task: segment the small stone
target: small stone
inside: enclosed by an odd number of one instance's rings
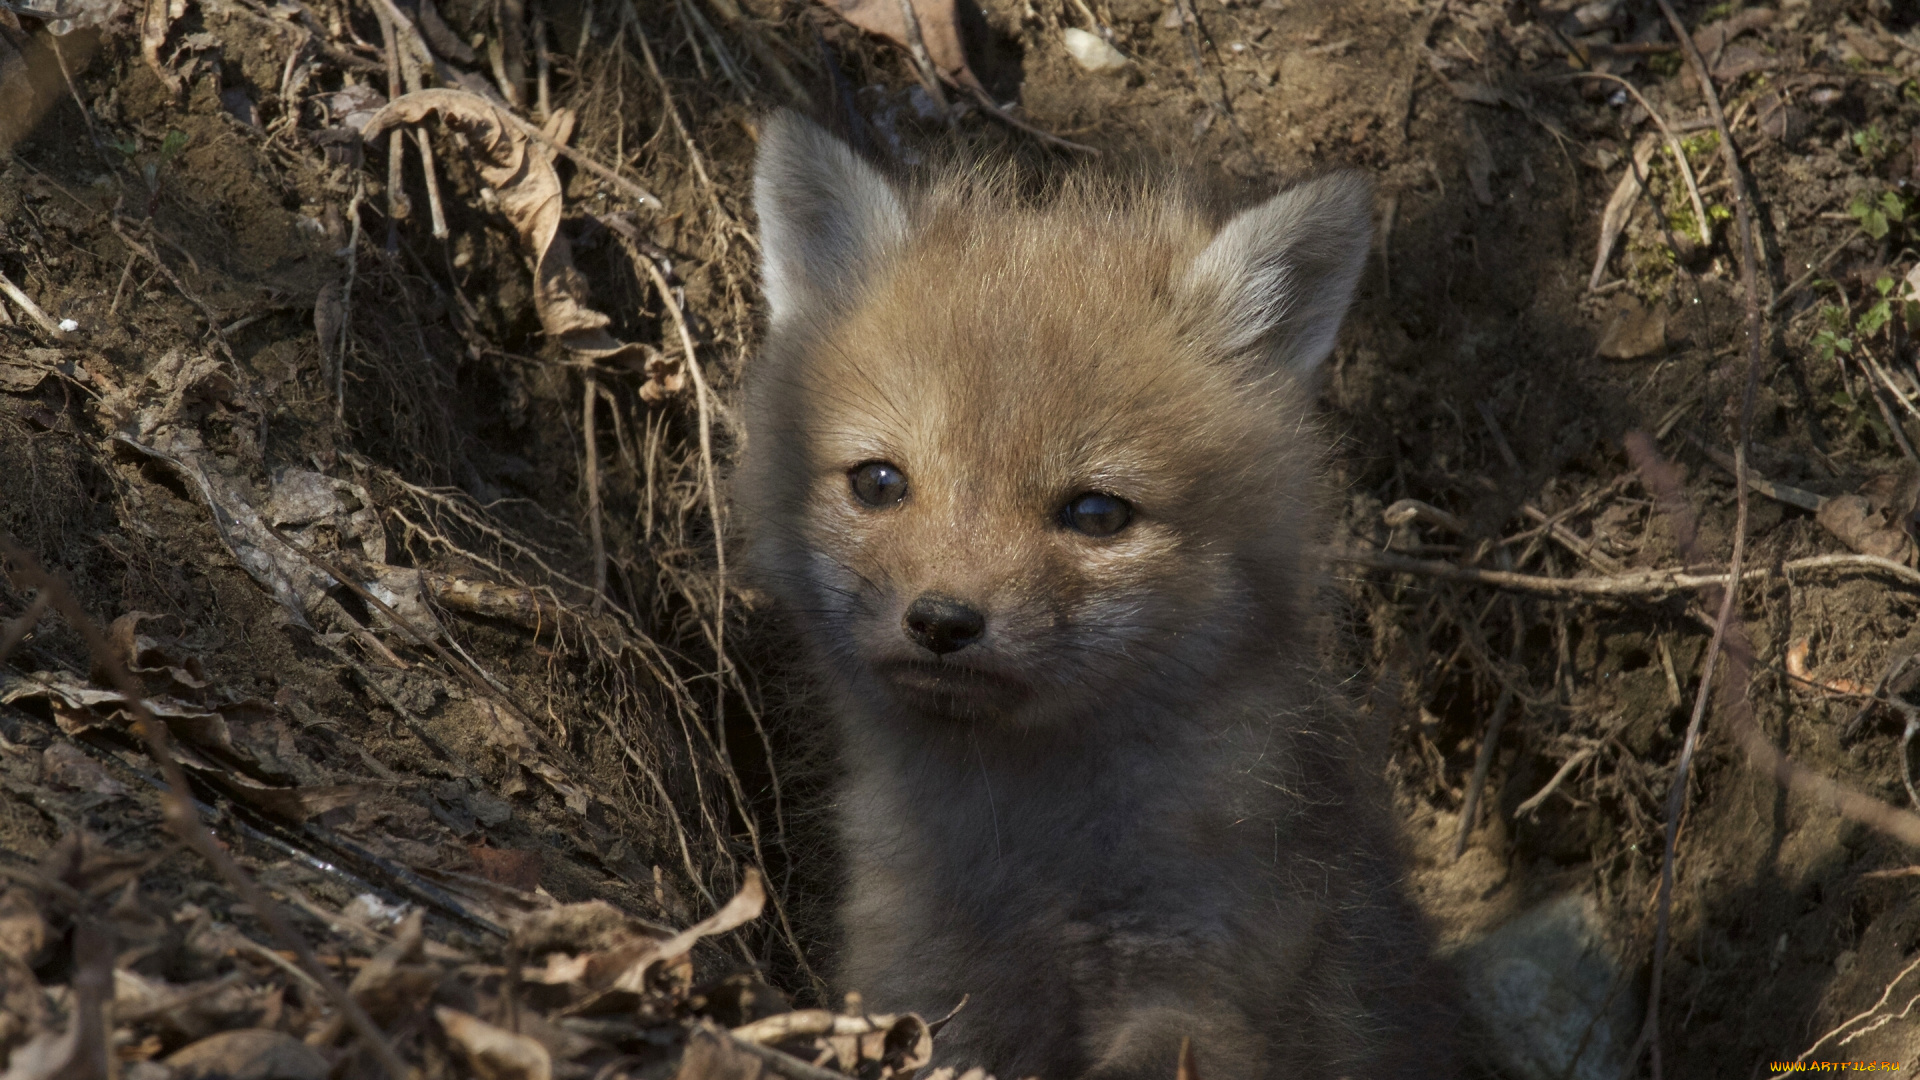
[[[1097,35],[1075,28],[1069,28],[1063,33],[1064,43],[1068,51],[1082,68],[1090,72],[1103,73],[1118,71],[1128,64],[1127,58],[1109,43]]]

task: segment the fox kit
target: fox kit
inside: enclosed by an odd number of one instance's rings
[[[1409,1050],[1423,1014],[1424,940],[1401,899],[1387,818],[1343,713],[1316,687],[1312,560],[1321,441],[1310,418],[1310,375],[1329,353],[1370,247],[1370,186],[1356,173],[1331,174],[1221,221],[1177,188],[1070,181],[1046,200],[957,174],[918,188],[898,187],[813,123],[779,114],[762,131],[755,189],[771,324],[744,395],[746,442],[734,492],[752,569],[793,620],[832,704],[845,774],[835,811],[850,870],[839,981],[877,1010],[941,1015],[970,998],[936,1040],[936,1064],[983,1067],[1003,1078],[1171,1080],[1185,1038],[1205,1080],[1428,1075],[1434,1046]]]

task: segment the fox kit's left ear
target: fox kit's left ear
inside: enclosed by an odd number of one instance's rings
[[[1232,218],[1186,271],[1181,285],[1222,348],[1231,353],[1261,355],[1297,376],[1311,373],[1328,355],[1367,259],[1372,237],[1371,184],[1361,173],[1342,172],[1325,176],[1288,190]]]
[[[763,259],[763,286],[775,325],[805,311],[827,311],[841,306],[859,283],[873,259],[905,238],[908,221],[898,194],[880,173],[827,131],[791,111],[775,113],[764,126],[755,165],[754,204],[760,222]]]

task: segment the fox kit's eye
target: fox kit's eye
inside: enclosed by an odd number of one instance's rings
[[[1107,494],[1093,492],[1077,496],[1062,509],[1063,524],[1089,536],[1102,537],[1113,535],[1125,527],[1131,519],[1132,506],[1124,500]]]
[[[891,463],[876,460],[857,466],[849,472],[850,487],[855,497],[866,506],[878,508],[894,505],[903,500],[908,490],[907,480],[903,472]]]

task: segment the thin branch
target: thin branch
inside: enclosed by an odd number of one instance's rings
[[[1663,15],[1679,39],[1714,120],[1736,210],[1749,353],[1740,414],[1739,442],[1736,448],[1736,521],[1728,576],[1690,720],[1670,789],[1646,1021],[1631,1059],[1638,1061],[1639,1043],[1648,1046],[1653,1080],[1662,1080],[1662,1061],[1659,1034],[1659,1012],[1665,955],[1668,946],[1677,837],[1685,807],[1690,766],[1703,725],[1715,661],[1722,650],[1737,642],[1739,655],[1729,651],[1730,685],[1742,711],[1749,709],[1748,646],[1743,632],[1728,633],[1736,615],[1749,518],[1748,464],[1762,353],[1763,319],[1751,197],[1739,157],[1707,63],[1668,0],[1657,0]],[[1678,478],[1667,468],[1654,469],[1658,451],[1644,435],[1630,441],[1630,454],[1641,459],[1641,471],[1651,481],[1662,480],[1678,495]],[[1743,738],[1772,748],[1750,723],[1736,726]]]
[[[1555,598],[1596,597],[1634,597],[1655,598],[1681,592],[1726,585],[1730,579],[1727,573],[1697,573],[1678,567],[1581,578],[1562,578],[1465,567],[1437,560],[1424,560],[1378,551],[1328,552],[1331,561]],[[1920,572],[1896,561],[1876,556],[1852,554],[1829,554],[1791,560],[1775,566],[1742,569],[1742,582],[1771,579],[1777,571],[1788,576],[1807,571],[1867,571],[1887,574],[1914,588],[1920,588]]]

